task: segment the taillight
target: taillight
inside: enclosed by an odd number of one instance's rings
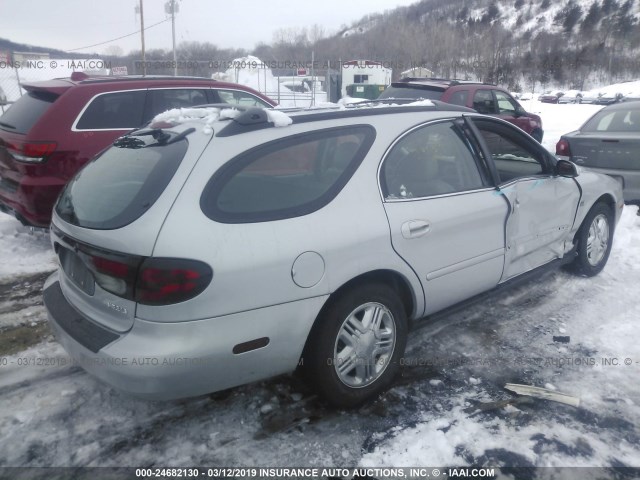
[[[57,143],[49,141],[39,142],[24,142],[18,141],[7,144],[7,149],[14,159],[27,163],[40,163],[46,160],[49,155],[54,152],[57,147]]]
[[[556,147],[556,155],[564,156],[566,157],[570,157],[571,153],[569,143],[566,139],[561,139],[557,142]]]
[[[213,274],[212,269],[205,263],[193,260],[165,258],[146,258],[141,265],[135,291],[135,300],[139,303],[149,305],[164,305],[182,302],[191,299],[204,291],[211,281]]]
[[[94,278],[99,285],[105,290],[122,297],[132,299],[133,297],[133,291],[139,263],[131,260],[125,261],[120,261],[108,258],[96,256],[92,256],[91,260],[93,267]]]
[[[66,243],[72,246],[75,255],[88,270],[95,281],[102,289],[122,298],[147,305],[167,305],[181,302],[191,299],[203,292],[211,282],[214,273],[210,266],[200,261],[190,259],[145,257],[109,251],[82,244],[65,235],[57,227],[51,226],[57,236],[63,237]],[[60,254],[59,250],[69,251],[70,255],[72,250],[55,243],[55,250]],[[86,291],[90,296],[93,292]]]

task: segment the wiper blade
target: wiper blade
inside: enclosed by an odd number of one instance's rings
[[[4,122],[0,122],[0,126],[1,125],[5,127],[10,128],[15,130],[16,128],[15,126],[8,124]]]
[[[188,135],[194,132],[195,128],[192,127],[174,136],[166,132],[161,129],[153,129],[136,132],[132,133],[127,137],[131,137],[152,136],[156,140],[158,144],[162,145],[166,145],[174,143],[183,139]]]
[[[183,139],[188,135],[192,133],[196,130],[196,129],[192,127],[190,128],[185,130],[179,134],[174,137],[173,137],[166,143],[169,144],[175,143]]]

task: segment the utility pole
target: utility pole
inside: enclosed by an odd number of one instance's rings
[[[177,60],[176,51],[175,28],[175,17],[177,6],[176,0],[170,0],[167,6],[170,10],[172,23],[172,36],[173,56],[174,72],[174,76],[177,76]]]
[[[143,0],[139,0],[140,9],[140,13],[141,35],[142,58],[143,70],[143,76],[147,75],[146,74],[146,57],[145,50],[144,27],[144,21],[143,4]]]

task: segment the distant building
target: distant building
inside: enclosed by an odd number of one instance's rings
[[[353,97],[375,99],[391,82],[392,69],[386,67],[380,62],[365,60],[353,60],[342,63],[342,84],[341,93],[343,97],[348,95]]]
[[[434,72],[424,67],[415,67],[401,72],[401,78],[412,77],[412,78],[427,77],[434,77]]]

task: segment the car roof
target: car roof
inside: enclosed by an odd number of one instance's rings
[[[603,109],[608,111],[613,110],[615,111],[620,110],[640,110],[640,101],[626,101],[628,102],[617,103],[607,106]]]
[[[161,123],[172,123],[180,125],[179,129],[195,125],[210,126],[215,122],[220,124],[214,129],[216,137],[227,137],[278,126],[351,118],[413,113],[418,112],[429,112],[434,113],[436,117],[445,116],[445,112],[466,113],[478,114],[475,110],[462,106],[429,100],[398,104],[396,100],[386,100],[359,103],[352,106],[336,106],[316,108],[264,109],[256,107],[243,107],[226,104],[216,104],[199,106],[188,109],[176,109],[156,116],[148,128],[166,128]],[[237,110],[232,114],[221,114],[222,110]],[[207,111],[196,111],[200,109],[210,109]],[[233,121],[229,122],[230,117]]]
[[[433,87],[445,89],[456,86],[467,85],[484,85],[496,87],[495,85],[488,83],[474,81],[455,79],[450,79],[431,77],[405,77],[397,81],[392,83],[392,86],[397,87],[405,87],[409,86],[433,88]]]
[[[220,81],[205,77],[185,76],[154,75],[100,76],[90,76],[83,72],[73,72],[71,77],[42,81],[25,82],[20,85],[27,91],[45,90],[53,93],[60,94],[73,87],[95,88],[96,92],[141,88],[181,87],[200,86],[240,90],[254,94],[272,105],[276,105],[276,102],[250,87],[239,84]]]

